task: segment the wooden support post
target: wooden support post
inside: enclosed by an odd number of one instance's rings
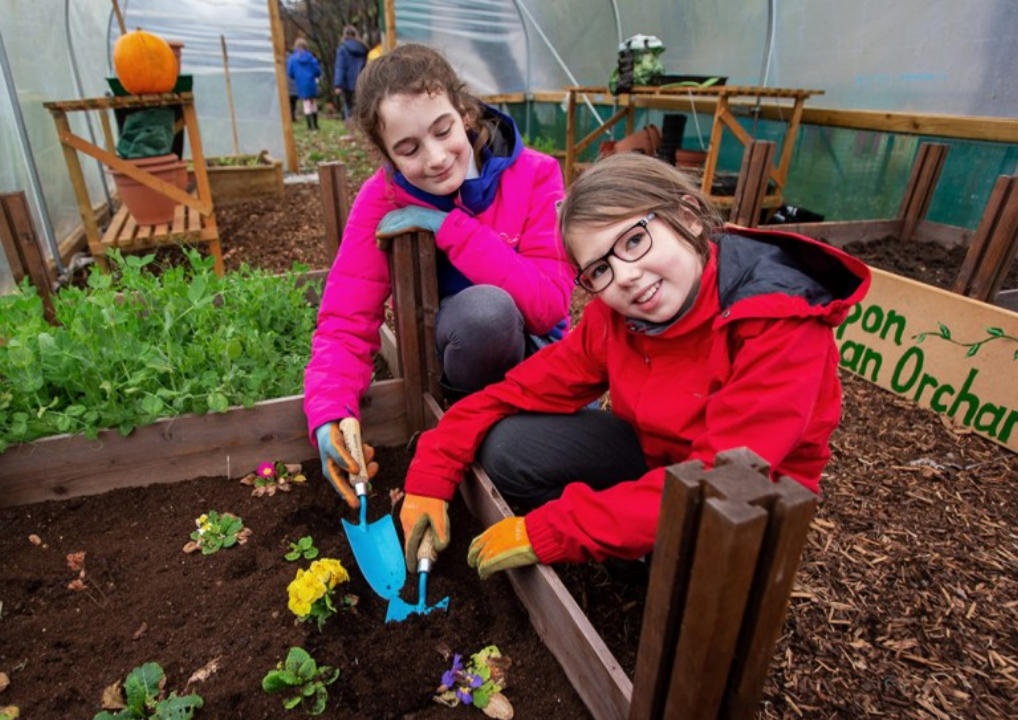
[[[981,220],[973,236],[953,291],[985,302],[992,303],[1005,278],[1018,250],[1018,176],[1000,176],[995,185]]]
[[[56,323],[54,306],[52,300],[52,282],[32,223],[25,192],[0,193],[0,243],[11,267],[15,282],[19,282],[27,275],[35,286],[43,303],[45,319],[51,324]]]
[[[902,223],[899,239],[904,242],[910,241],[919,222],[924,219],[929,207],[949,149],[946,144],[932,143],[922,143],[918,152],[897,217]]]
[[[393,305],[395,314],[400,368],[405,385],[407,416],[411,432],[422,431],[425,427],[424,393],[429,393],[440,402],[441,394],[439,383],[442,372],[435,348],[435,322],[438,310],[437,273],[435,262],[435,246],[433,234],[426,232],[411,232],[391,240],[389,247]]]
[[[322,206],[325,228],[325,238],[330,260],[334,259],[338,251],[350,208],[346,169],[344,164],[340,162],[328,162],[318,164],[318,172]]]
[[[566,155],[564,171],[564,181],[567,186],[574,180],[575,174],[575,168],[578,153],[575,148],[575,144],[577,131],[576,108],[577,100],[577,91],[571,88],[567,93],[566,126]]]
[[[629,720],[657,718],[750,718],[756,714],[773,647],[778,636],[817,498],[788,477],[771,483],[766,462],[746,449],[719,453],[714,470],[706,471],[698,461],[669,467],[645,608]]]
[[[745,150],[734,198],[734,202],[729,219],[731,223],[745,227],[756,227],[759,223],[768,186],[776,147],[774,142],[766,141],[751,141]]]

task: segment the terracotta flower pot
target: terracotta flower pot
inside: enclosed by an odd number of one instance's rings
[[[675,151],[675,166],[690,171],[694,171],[702,169],[705,164],[707,156],[707,152],[698,150],[685,150],[680,148]]]
[[[137,182],[125,174],[113,169],[107,170],[113,177],[122,201],[138,225],[152,225],[168,223],[172,221],[177,203],[172,199]],[[151,173],[168,184],[180,187],[182,178],[186,183],[186,164],[180,161],[177,155],[170,153],[162,156],[127,160],[139,168]]]

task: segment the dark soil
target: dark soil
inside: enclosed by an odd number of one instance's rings
[[[12,680],[0,703],[20,706],[23,718],[92,718],[99,710],[104,689],[144,662],[159,662],[168,677],[167,690],[198,692],[206,701],[199,718],[285,718],[280,698],[261,691],[260,680],[294,646],[302,646],[320,662],[340,668],[341,677],[330,689],[329,717],[422,719],[475,714],[469,709],[449,710],[430,701],[454,652],[468,655],[494,643],[511,659],[507,694],[520,718],[589,718],[561,670],[530,625],[505,576],[481,582],[464,561],[468,543],[479,529],[459,502],[452,508],[453,543],[429,577],[428,602],[450,597],[449,612],[410,616],[404,623],[384,624],[387,602],[372,594],[353,560],[339,518],[357,519],[322,478],[317,463],[306,463],[309,481],[288,494],[257,498],[235,479],[207,478],[182,483],[118,490],[97,496],[0,510],[0,555],[3,559],[0,667]],[[287,607],[287,585],[307,562],[291,563],[283,558],[288,542],[310,534],[323,556],[339,559],[350,572],[351,582],[339,587],[360,597],[356,611],[331,618],[322,633],[312,625],[298,623]],[[210,510],[234,512],[254,531],[248,542],[209,556],[182,552],[198,516]],[[369,520],[391,510],[387,489],[401,485],[409,457],[405,450],[381,450],[382,474],[369,501]],[[77,575],[67,568],[67,554],[84,551],[90,595],[66,587]],[[187,683],[192,674],[215,660],[219,668],[206,680]],[[416,582],[408,582],[403,598],[416,601]],[[38,534],[44,545],[32,545],[29,535]]]
[[[426,698],[444,666],[438,643],[468,652],[494,641],[517,662],[509,692],[542,693],[540,679],[548,679],[555,704],[532,709],[517,701],[517,717],[584,716],[553,661],[515,636],[514,631],[537,643],[504,578],[481,583],[464,568],[462,544],[442,557],[429,598],[452,597],[451,621],[430,617],[378,632],[395,651],[383,665],[368,666],[354,637],[378,628],[378,605],[355,572],[352,587],[363,600],[359,616],[331,624],[324,634],[289,622],[284,589],[293,569],[278,562],[283,538],[311,532],[327,551],[347,562],[341,535],[332,530],[342,509],[320,479],[288,497],[254,501],[222,480],[115,493],[131,498],[119,512],[98,498],[6,512],[0,522],[13,525],[0,547],[18,593],[30,593],[29,607],[63,608],[55,623],[24,616],[4,597],[0,670],[12,673],[12,685],[0,703],[17,702],[16,685],[41,666],[40,701],[52,710],[38,717],[82,717],[96,709],[101,687],[145,659],[165,661],[173,689],[215,655],[224,655],[228,667],[198,688],[212,703],[217,682],[241,683],[211,717],[233,717],[232,703],[265,702],[252,683],[299,640],[323,661],[344,667],[333,697],[359,717],[436,717]],[[1018,710],[1018,457],[997,445],[947,426],[938,416],[845,373],[843,422],[833,438],[833,457],[822,482],[823,493],[766,688],[760,718],[1015,718]],[[229,268],[242,262],[283,271],[296,260],[321,270],[330,266],[320,228],[317,186],[287,186],[283,203],[248,203],[217,213]],[[556,568],[623,668],[633,673],[646,588],[620,568],[591,564]],[[892,237],[846,248],[870,264],[938,287],[950,288],[964,259],[964,249],[901,242]],[[201,559],[178,552],[196,514],[212,506],[211,488],[227,487],[226,501],[256,529],[253,545]],[[79,549],[94,553],[96,576],[115,584],[114,601],[131,600],[116,611],[102,611],[66,590],[65,553]],[[76,543],[78,522],[101,517],[111,550]],[[133,596],[149,585],[160,587],[164,599],[152,616],[139,615]],[[473,530],[459,502],[453,504],[455,543],[467,543]],[[185,578],[196,599],[171,607],[169,589]],[[163,522],[174,526],[168,545],[139,542]],[[123,553],[142,545],[142,575],[129,576]],[[19,622],[32,623],[32,634],[16,651],[7,633]],[[23,537],[49,525],[49,550],[31,547]],[[78,635],[109,615],[114,625],[86,642]],[[272,699],[245,717],[283,717]],[[229,585],[231,594],[210,613],[201,608],[221,600],[216,581]],[[137,506],[149,492],[160,498],[153,511]],[[385,455],[386,476],[407,459]],[[152,628],[138,641],[130,637],[144,619]],[[202,629],[191,643],[181,634],[193,625]],[[578,314],[586,301],[578,292],[572,305]],[[1018,287],[1013,271],[1004,287]],[[245,576],[233,593],[234,576]]]

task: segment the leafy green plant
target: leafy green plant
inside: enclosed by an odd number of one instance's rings
[[[46,324],[41,301],[26,279],[14,294],[0,296],[0,453],[12,444],[63,433],[81,433],[94,440],[102,428],[118,428],[123,435],[159,419],[189,413],[225,412],[231,406],[251,407],[258,401],[299,394],[303,386],[303,370],[310,356],[308,339],[316,325],[316,308],[308,301],[306,289],[296,284],[296,273],[306,269],[298,265],[286,276],[274,276],[266,271],[244,268],[220,278],[213,271],[213,259],[188,248],[186,265],[163,269],[159,275],[150,272],[154,255],[125,257],[110,252],[111,274],[92,268],[86,289],[65,287],[53,298],[58,326]]]
[[[525,146],[529,147],[539,152],[551,155],[557,150],[556,144],[553,139],[541,136],[532,139],[528,136],[523,137]]]
[[[319,715],[326,709],[328,698],[327,686],[335,682],[340,674],[340,670],[325,666],[319,666],[309,653],[300,647],[291,647],[284,662],[278,663],[276,669],[269,672],[262,680],[262,689],[268,693],[287,693],[282,702],[285,709],[289,711],[303,704],[307,715]]]
[[[231,547],[237,544],[244,544],[251,533],[250,529],[244,527],[242,519],[230,513],[219,513],[215,511],[210,511],[195,520],[197,528],[190,536],[193,541],[184,546],[185,553],[200,550],[203,555],[210,555],[222,549]]]
[[[319,555],[319,550],[313,544],[313,540],[311,536],[303,536],[296,543],[292,542],[289,543],[290,551],[284,556],[287,561],[296,561],[301,559],[312,560]]]
[[[203,698],[197,694],[178,696],[175,692],[165,697],[164,687],[166,678],[160,664],[151,662],[133,669],[125,679],[122,690],[117,686],[115,693],[107,692],[104,696],[105,706],[117,712],[105,710],[94,716],[93,720],[188,720],[192,718],[195,710],[202,707],[204,703]]]

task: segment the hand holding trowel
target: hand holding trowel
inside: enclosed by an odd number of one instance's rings
[[[354,509],[359,509],[360,524],[353,524],[344,519],[343,525],[356,561],[369,585],[380,596],[387,599],[396,597],[405,582],[406,570],[399,541],[391,515],[387,514],[372,523],[367,523],[367,499],[370,477],[377,473],[378,465],[372,461],[374,450],[362,443],[359,421],[354,418],[345,418],[340,421],[322,426],[316,433],[321,448],[324,442],[330,443],[328,449],[337,452],[324,452],[328,479]]]

